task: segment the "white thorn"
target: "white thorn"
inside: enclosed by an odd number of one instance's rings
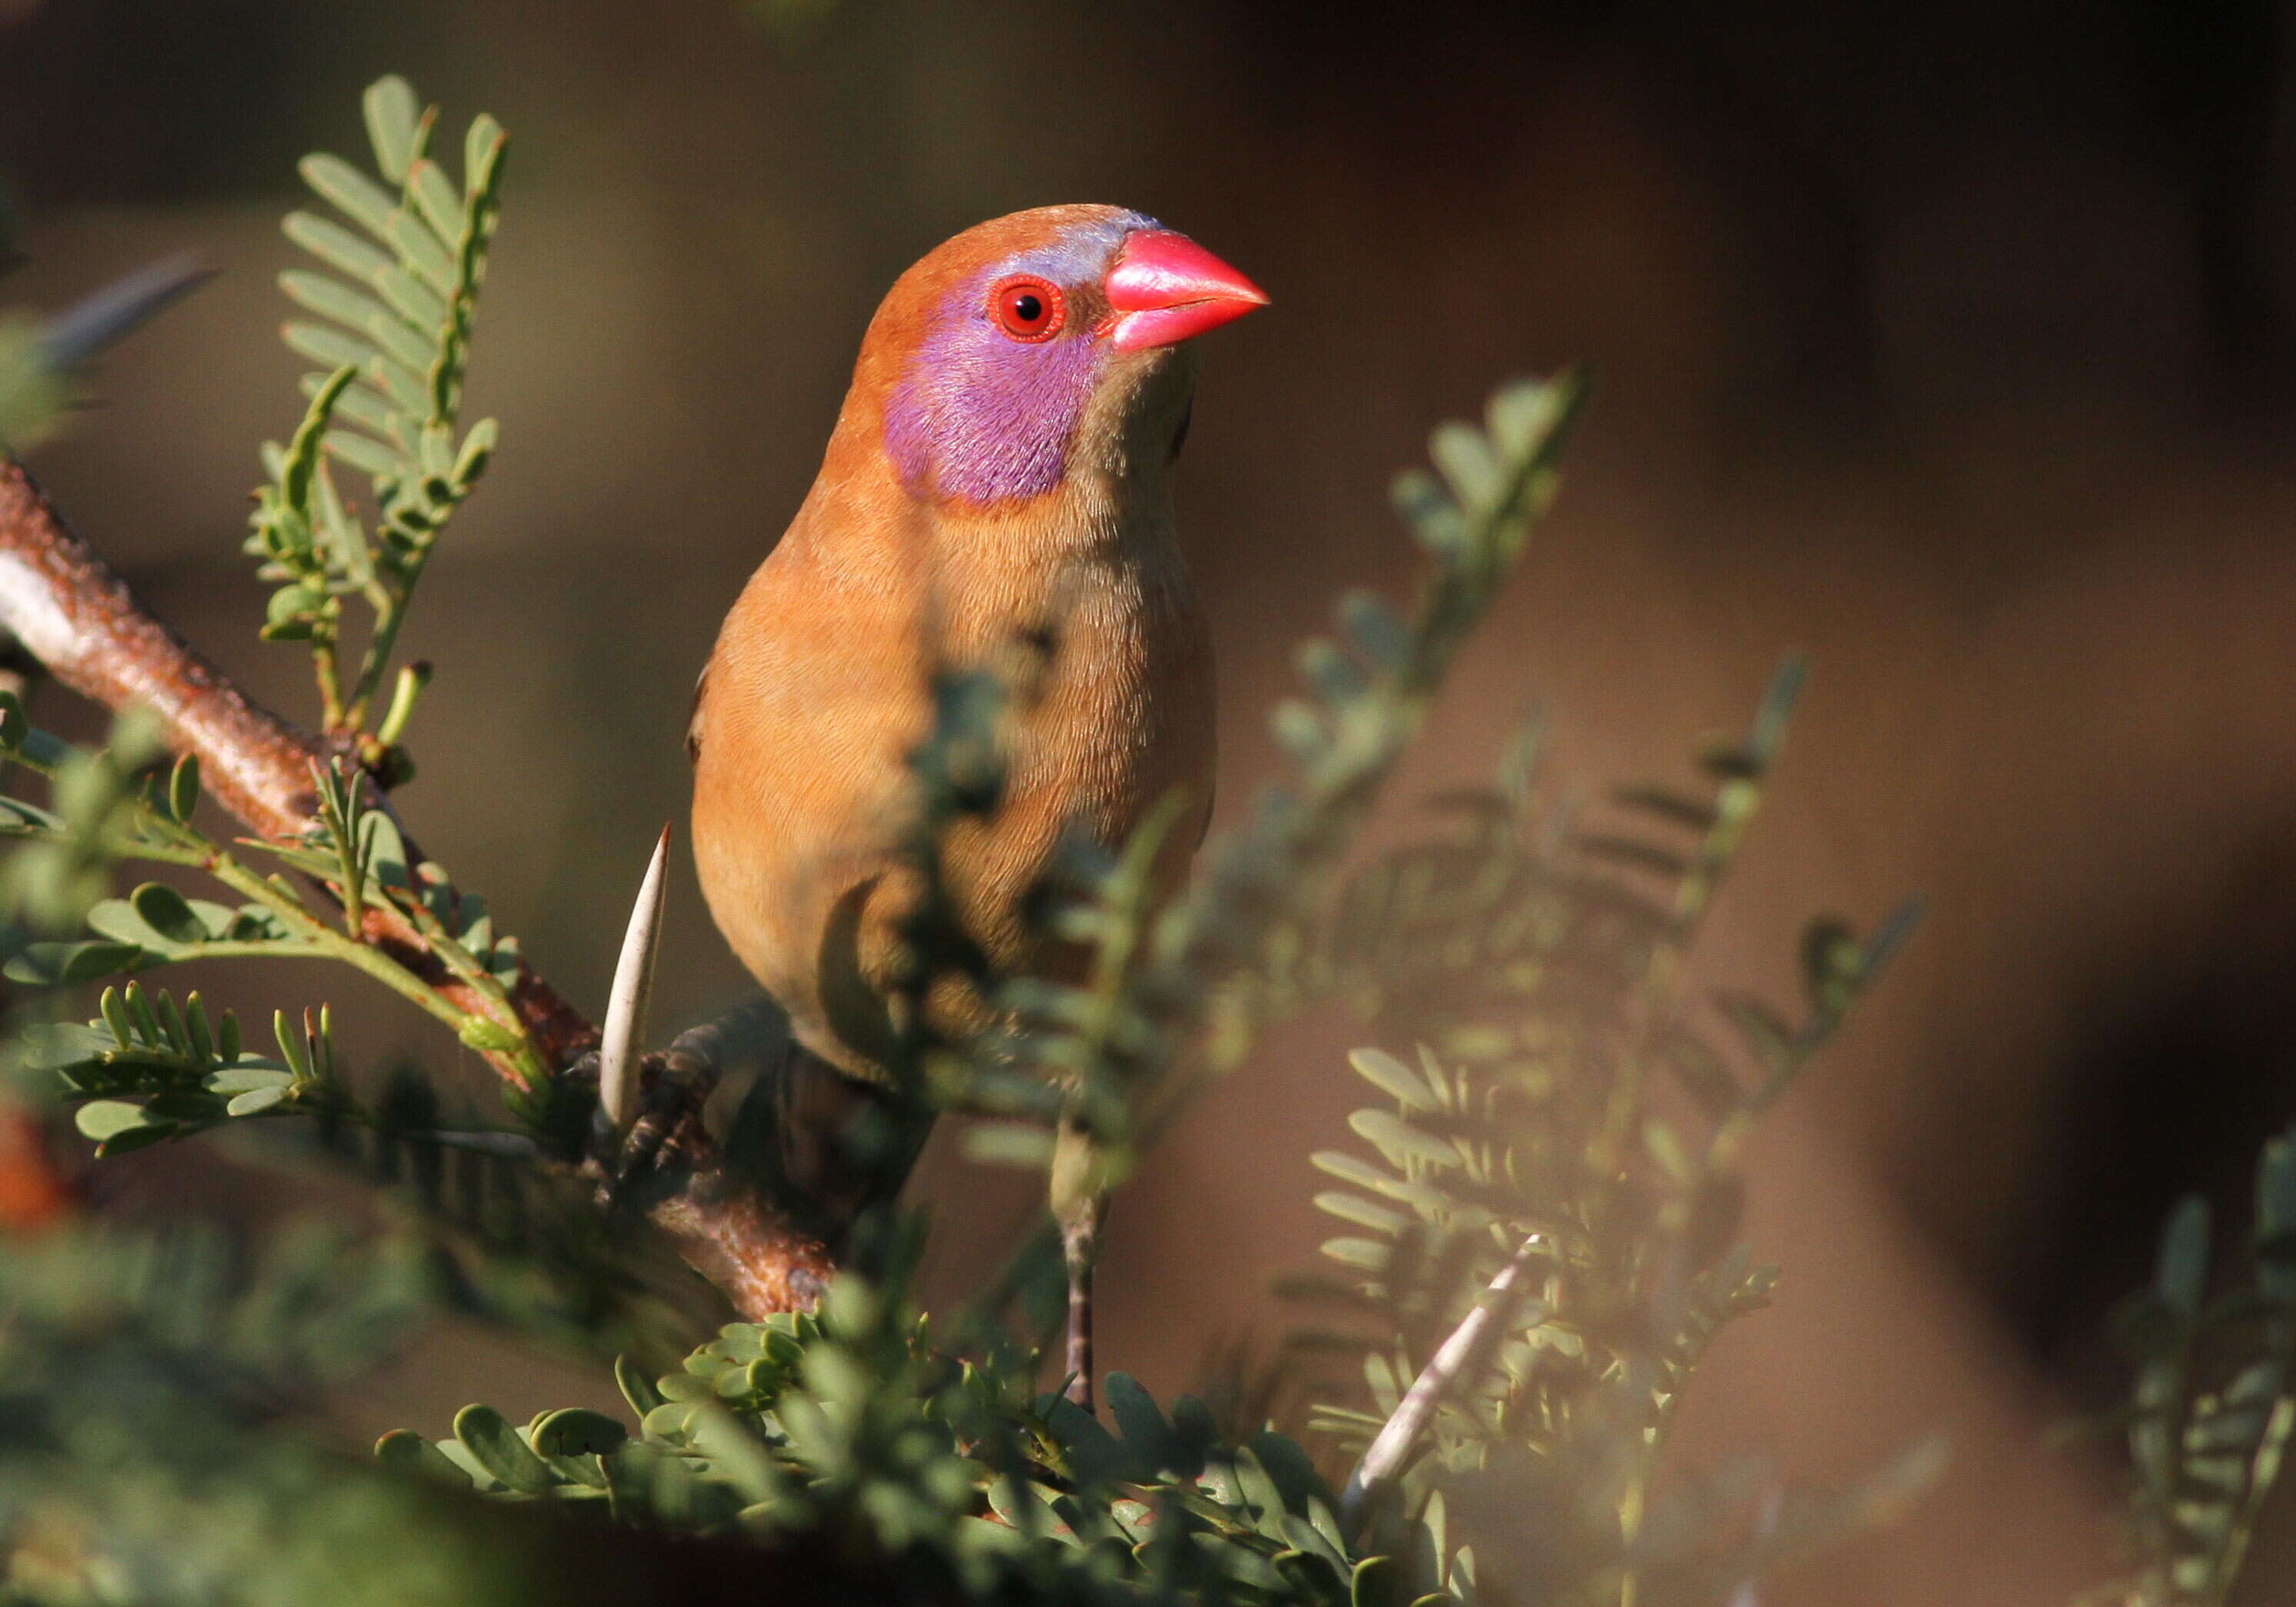
[[[652,990],[654,964],[666,898],[665,873],[671,829],[665,824],[643,880],[623,941],[610,995],[600,1049],[599,1096],[601,1110],[614,1130],[624,1130],[632,1119],[635,1092],[632,1073]]]
[[[1481,1299],[1437,1350],[1364,1454],[1341,1496],[1341,1524],[1350,1534],[1359,1525],[1373,1493],[1403,1469],[1427,1430],[1444,1396],[1482,1352],[1504,1309],[1512,1308],[1513,1285],[1543,1238],[1532,1234],[1491,1281]]]

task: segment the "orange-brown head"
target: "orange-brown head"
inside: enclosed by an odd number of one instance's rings
[[[877,452],[912,496],[972,509],[1024,503],[1054,493],[1078,463],[1120,470],[1108,459],[1137,448],[1136,419],[1146,413],[1184,420],[1191,373],[1174,357],[1179,343],[1266,304],[1267,298],[1246,278],[1193,242],[1139,214],[1107,205],[1066,205],[1023,211],[973,226],[937,248],[895,283],[868,329],[840,435],[848,452]]]

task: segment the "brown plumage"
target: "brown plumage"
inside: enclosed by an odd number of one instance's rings
[[[897,862],[913,791],[905,758],[926,734],[932,670],[992,662],[1029,638],[1052,644],[1040,682],[1014,717],[1007,796],[991,820],[962,826],[945,845],[949,874],[972,933],[1003,967],[1037,964],[1018,910],[1066,829],[1118,844],[1168,790],[1184,788],[1193,814],[1177,838],[1193,848],[1210,801],[1213,764],[1212,668],[1203,620],[1173,535],[1168,473],[1186,422],[1194,366],[1180,340],[1265,299],[1233,270],[1146,219],[1107,207],[1062,207],[1015,214],[960,234],[900,277],[872,321],[819,476],[800,511],[730,611],[698,692],[690,739],[695,760],[693,844],[709,907],[737,955],[789,1013],[799,1042],[852,1077],[876,1077],[889,1026],[881,990],[904,895]]]

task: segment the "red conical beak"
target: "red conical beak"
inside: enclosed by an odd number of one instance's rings
[[[1269,302],[1267,296],[1236,270],[1183,234],[1161,229],[1138,231],[1128,236],[1103,284],[1114,317],[1109,335],[1115,348],[1127,351],[1175,344],[1232,321]]]

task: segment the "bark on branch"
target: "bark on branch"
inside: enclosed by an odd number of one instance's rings
[[[316,820],[311,767],[333,757],[327,744],[258,705],[138,603],[124,582],[66,524],[21,466],[0,457],[0,622],[64,685],[113,710],[141,705],[159,717],[171,749],[198,757],[205,791],[258,837],[283,844],[304,837]],[[749,1319],[811,1303],[834,1268],[820,1236],[796,1229],[792,1211],[735,1171],[700,1120],[698,1099],[691,1111],[664,1112],[668,1130],[638,1195],[644,1214]],[[509,996],[520,1022],[554,1068],[564,1068],[599,1042],[599,1029],[523,961]],[[486,1016],[490,1004],[451,974],[398,911],[368,904],[364,936],[461,1009]],[[517,1080],[506,1059],[489,1057],[506,1078]]]

